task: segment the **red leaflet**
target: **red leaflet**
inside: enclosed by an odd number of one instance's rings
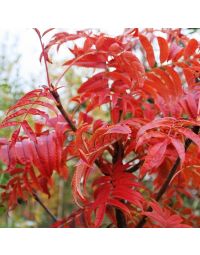
[[[115,188],[113,192],[112,191],[112,196],[118,199],[122,199],[126,200],[130,203],[140,208],[142,207],[141,201],[142,203],[144,200],[142,196],[141,196],[139,192],[131,190],[132,189],[127,189],[124,184],[124,187]]]
[[[87,37],[84,43],[84,47],[83,48],[84,52],[86,52],[90,50],[93,44],[93,40],[91,38]]]
[[[127,126],[123,124],[117,124],[113,126],[110,126],[107,132],[106,133],[106,134],[113,133],[118,134],[116,133],[123,134],[129,134],[131,133],[131,129]]]
[[[12,148],[15,144],[19,136],[20,130],[20,128],[17,128],[13,133],[11,139],[11,143],[10,141],[9,147]],[[12,162],[12,159],[11,160]]]
[[[101,68],[105,68],[106,66],[107,59],[107,55],[103,53],[100,52],[100,53],[92,51],[86,54],[80,54],[79,57],[73,59],[65,62],[63,65],[70,65],[68,66],[75,65],[85,67]]]
[[[196,82],[195,81],[195,77],[194,73],[191,69],[187,68],[184,68],[183,70],[185,77],[186,80],[188,85],[190,86],[188,87],[193,87],[194,86]]]
[[[177,61],[183,54],[183,48],[175,43],[173,42],[172,41],[169,51],[168,61],[172,59],[173,61]]]
[[[182,142],[183,141],[181,141],[177,139],[175,139],[171,137],[170,139],[178,154],[181,160],[182,163],[182,165],[185,160],[185,148]]]
[[[139,37],[141,43],[144,48],[144,49],[146,53],[147,60],[149,64],[150,67],[154,67],[155,65],[155,58],[153,48],[150,42],[147,38],[147,37],[140,34]]]
[[[136,56],[130,52],[126,51],[120,55],[119,60],[116,56],[116,60],[118,60],[121,62],[117,63],[120,72],[122,70],[126,72],[127,72],[131,79],[136,82],[136,85],[140,87],[143,87],[144,79],[145,74],[144,67]],[[113,60],[114,66],[115,68],[115,64]]]
[[[163,161],[164,160],[167,147],[168,143],[169,145],[169,141],[170,140],[166,139],[164,141],[157,143],[149,148],[147,156],[145,157],[145,161],[140,171],[140,173],[141,177],[142,177],[153,168],[159,167]]]
[[[15,112],[16,113],[11,114],[3,120],[3,124],[14,118],[18,117],[27,113],[27,109],[21,109]]]
[[[128,87],[131,87],[131,80],[128,74],[127,73],[123,73],[116,71],[112,71],[114,72],[109,72],[105,73],[105,76],[109,78],[114,80],[118,80],[122,81],[130,86]]]
[[[189,129],[183,128],[178,128],[178,131],[186,137],[190,139],[198,146],[198,150],[200,151],[200,137],[193,132]]]
[[[103,73],[99,73],[81,85],[81,86],[78,91],[78,93],[95,93],[99,91],[103,90],[108,87],[108,80],[104,77],[105,75],[104,71]]]
[[[157,77],[159,77],[163,84],[163,86],[167,87],[168,90],[167,93],[169,96],[170,98],[170,95],[173,95],[174,87],[174,85],[171,79],[167,73],[161,69],[159,68],[155,68],[154,70],[154,74],[155,73]]]
[[[166,127],[170,128],[171,126],[171,121],[173,121],[173,119],[171,118],[164,118],[160,119],[154,120],[152,122],[148,123],[140,128],[137,134],[137,138],[143,134],[150,129],[156,128],[159,127],[164,127],[168,128]]]
[[[200,173],[199,162],[199,158],[196,153],[196,145],[193,144],[189,149],[186,154],[185,164],[184,165],[181,172],[180,173],[182,176],[184,180],[185,185],[187,185],[194,188],[194,187],[198,188],[199,187],[200,179]]]
[[[167,60],[168,59],[169,51],[168,45],[167,41],[163,38],[161,37],[157,37],[158,42],[160,50],[160,60],[161,64]]]
[[[82,145],[83,137],[83,133],[81,132],[77,132],[77,136],[76,145],[79,150],[82,160],[84,160],[86,164],[92,164],[95,160],[108,146],[121,139],[125,140],[126,141],[128,137],[128,136],[131,132],[131,130],[127,125],[123,124],[115,124],[117,125],[112,125],[110,126],[97,128],[93,134],[90,138],[87,143],[85,141],[85,146]],[[88,127],[82,127],[83,132],[84,131],[88,129]],[[87,151],[86,149],[87,146]]]
[[[170,76],[173,82],[173,85],[174,95],[176,91],[176,96],[181,96],[183,94],[183,90],[180,77],[178,73],[175,71],[173,67],[167,66],[166,65],[165,69]],[[172,95],[173,97],[173,94]]]
[[[41,36],[39,29],[35,28],[34,29],[38,35],[40,38]]]
[[[34,100],[26,99],[26,97],[23,101],[22,99],[17,102],[14,106],[10,107],[8,112],[12,112],[11,111],[16,109],[20,107],[22,107],[28,105],[33,105],[31,106],[35,105],[34,106],[36,105],[46,107],[47,109],[51,109],[56,115],[57,113],[57,112],[55,108],[52,104],[38,100],[32,101]]]
[[[34,132],[26,120],[25,119],[22,123],[22,126],[26,135],[34,142],[36,142],[36,136]]]
[[[154,202],[151,202],[150,205],[153,210],[152,212],[144,212],[143,214],[149,217],[154,224],[162,228],[183,228],[190,227],[189,225],[183,224],[182,225],[183,220],[180,216],[176,215],[172,215],[169,210],[161,208],[158,203]]]
[[[102,35],[99,36],[95,44],[96,45],[96,49],[99,50],[106,50],[110,49],[111,45],[114,45],[112,44],[116,43],[114,38],[108,37],[102,34]]]
[[[81,189],[81,181],[83,177],[85,179],[90,170],[88,166],[87,166],[81,159],[77,165],[75,172],[73,176],[72,183],[72,190],[74,199],[78,206],[79,205],[81,207],[79,200],[83,203],[87,203],[87,199],[84,196]]]
[[[105,204],[101,205],[97,208],[96,213],[96,218],[94,224],[95,227],[99,227],[101,224],[103,220],[106,208]]]
[[[49,28],[51,29],[47,29],[44,33],[43,31],[42,37],[44,37],[44,35],[48,33],[54,29],[55,28]]]
[[[108,204],[109,202],[109,205],[116,207],[123,211],[125,213],[129,215],[130,213],[130,211],[127,206],[118,200],[116,199],[111,199],[113,198],[109,199]]]
[[[3,120],[3,124],[11,120],[12,119],[19,117],[23,115],[24,115],[24,119],[25,117],[26,119],[27,115],[38,115],[46,119],[46,121],[49,117],[47,113],[38,109],[34,108],[30,108],[28,109],[21,109],[9,115]],[[44,105],[45,107],[45,104]]]
[[[20,125],[22,123],[15,121],[11,121],[6,123],[1,123],[0,126],[0,128],[4,128],[14,126]]]
[[[188,43],[184,51],[184,57],[186,61],[190,56],[194,54],[194,53],[198,47],[198,45],[199,45],[197,40],[195,39],[191,39]]]

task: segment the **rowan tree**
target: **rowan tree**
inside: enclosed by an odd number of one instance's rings
[[[9,174],[8,182],[1,186],[1,199],[9,210],[14,210],[21,200],[26,201],[32,196],[52,218],[54,227],[168,227],[200,227],[200,216],[198,210],[193,206],[193,201],[199,200],[200,169],[200,139],[199,135],[200,117],[200,89],[199,85],[200,59],[199,42],[185,34],[183,29],[126,29],[120,36],[110,36],[104,33],[90,29],[81,30],[74,33],[62,32],[55,32],[48,42],[44,44],[44,37],[55,30],[49,29],[42,34],[39,30],[35,29],[41,45],[41,54],[40,59],[45,65],[47,83],[27,93],[14,105],[8,110],[0,128],[12,128],[10,139],[0,138],[0,158],[7,167],[0,172]],[[59,219],[49,211],[40,198],[40,193],[45,193],[51,200],[51,195],[54,191],[54,176],[55,172],[68,183],[68,178],[72,173],[71,191],[77,208],[70,215],[67,211],[65,219]],[[86,79],[77,90],[77,94],[69,99],[68,108],[64,106],[59,94],[62,88],[62,77],[74,66],[91,70],[91,76]],[[64,72],[55,80],[51,80],[48,67],[54,63],[51,52],[59,51],[61,47],[66,47],[70,53],[66,53],[66,58],[63,64]],[[107,115],[101,118],[96,114],[96,110],[104,108]],[[73,169],[69,172],[68,163],[73,160]]]

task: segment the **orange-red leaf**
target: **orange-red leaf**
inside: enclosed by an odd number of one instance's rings
[[[192,140],[198,147],[199,152],[200,150],[200,139],[199,135],[195,134],[194,132],[187,128],[179,128],[178,131],[188,138]]]
[[[198,41],[195,39],[191,39],[188,43],[188,44],[185,49],[184,52],[184,57],[186,61],[194,52],[195,52],[198,47]]]
[[[180,228],[191,227],[185,224],[182,224],[183,219],[179,216],[174,214],[172,215],[170,211],[164,208],[161,208],[157,202],[151,202],[150,205],[153,210],[152,212],[144,212],[143,214],[149,217],[154,223],[160,227],[165,228]]]
[[[123,203],[116,199],[111,198],[111,200],[110,198],[108,202],[109,204],[110,205],[116,207],[123,211],[125,213],[130,215],[130,211],[127,206]]]
[[[164,160],[164,156],[167,148],[167,146],[169,143],[168,139],[165,139],[164,141],[157,143],[149,148],[147,156],[145,157],[145,161],[140,171],[140,174],[142,177],[153,168],[155,167],[159,167],[163,161]]]
[[[171,137],[171,139],[170,137],[172,143],[176,150],[181,160],[181,164],[182,162],[182,165],[185,160],[185,148],[183,143],[179,140]]]
[[[140,41],[142,45],[145,50],[147,59],[148,62],[150,67],[154,67],[155,65],[155,58],[153,48],[150,42],[147,38],[146,36],[140,34],[139,37]]]
[[[160,61],[161,63],[165,62],[168,58],[169,54],[169,49],[167,41],[163,38],[161,37],[157,37],[158,42],[160,50]]]

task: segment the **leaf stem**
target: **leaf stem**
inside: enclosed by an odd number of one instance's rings
[[[34,29],[36,32],[39,38],[42,50],[42,53],[44,60],[46,73],[48,86],[50,87],[51,85],[50,76],[49,75],[47,61],[45,55],[45,51],[44,44],[42,42],[42,38],[39,31],[40,30]]]
[[[58,109],[61,113],[65,119],[68,123],[71,128],[75,133],[76,129],[76,128],[73,123],[69,117],[67,113],[64,109],[61,103],[59,93],[58,95],[57,89],[56,91],[51,83],[49,74],[47,62],[45,48],[44,49],[44,44],[42,42],[42,38],[38,29],[34,29],[36,32],[39,38],[42,50],[42,54],[44,59],[46,73],[48,86],[52,95],[53,96],[57,103],[57,107]]]

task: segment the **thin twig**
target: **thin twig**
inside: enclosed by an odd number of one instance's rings
[[[69,125],[71,129],[75,132],[77,129],[70,118],[67,113],[64,109],[60,99],[60,97],[57,91],[53,88],[51,89],[50,90],[50,91],[52,95],[56,101],[58,110],[60,111],[62,115]]]
[[[34,198],[43,208],[51,218],[54,222],[58,220],[57,219],[50,211],[44,204],[36,193],[34,191],[33,196]]]
[[[46,73],[48,86],[50,90],[50,92],[56,101],[58,110],[59,110],[65,119],[66,120],[73,131],[76,131],[76,128],[66,112],[63,107],[61,103],[59,93],[58,95],[57,89],[56,91],[51,83],[51,82],[49,74],[47,60],[46,58],[44,45],[42,41],[42,39],[40,33],[36,28],[35,30],[39,38],[41,47],[42,48],[42,52],[44,59]]]
[[[56,88],[57,86],[68,70],[77,62],[83,58],[89,55],[93,55],[97,53],[94,51],[90,51],[92,52],[88,52],[84,54],[79,56],[72,61],[70,65],[68,65],[60,76],[57,80],[55,84]],[[98,53],[103,53],[107,54],[107,52],[103,51],[98,51]]]
[[[44,45],[42,41],[42,38],[39,31],[36,29],[34,29],[36,32],[39,38],[41,47],[42,48],[42,52],[44,60],[45,67],[47,79],[48,86],[50,87],[51,83],[49,74],[47,61],[45,55],[45,50]]]

